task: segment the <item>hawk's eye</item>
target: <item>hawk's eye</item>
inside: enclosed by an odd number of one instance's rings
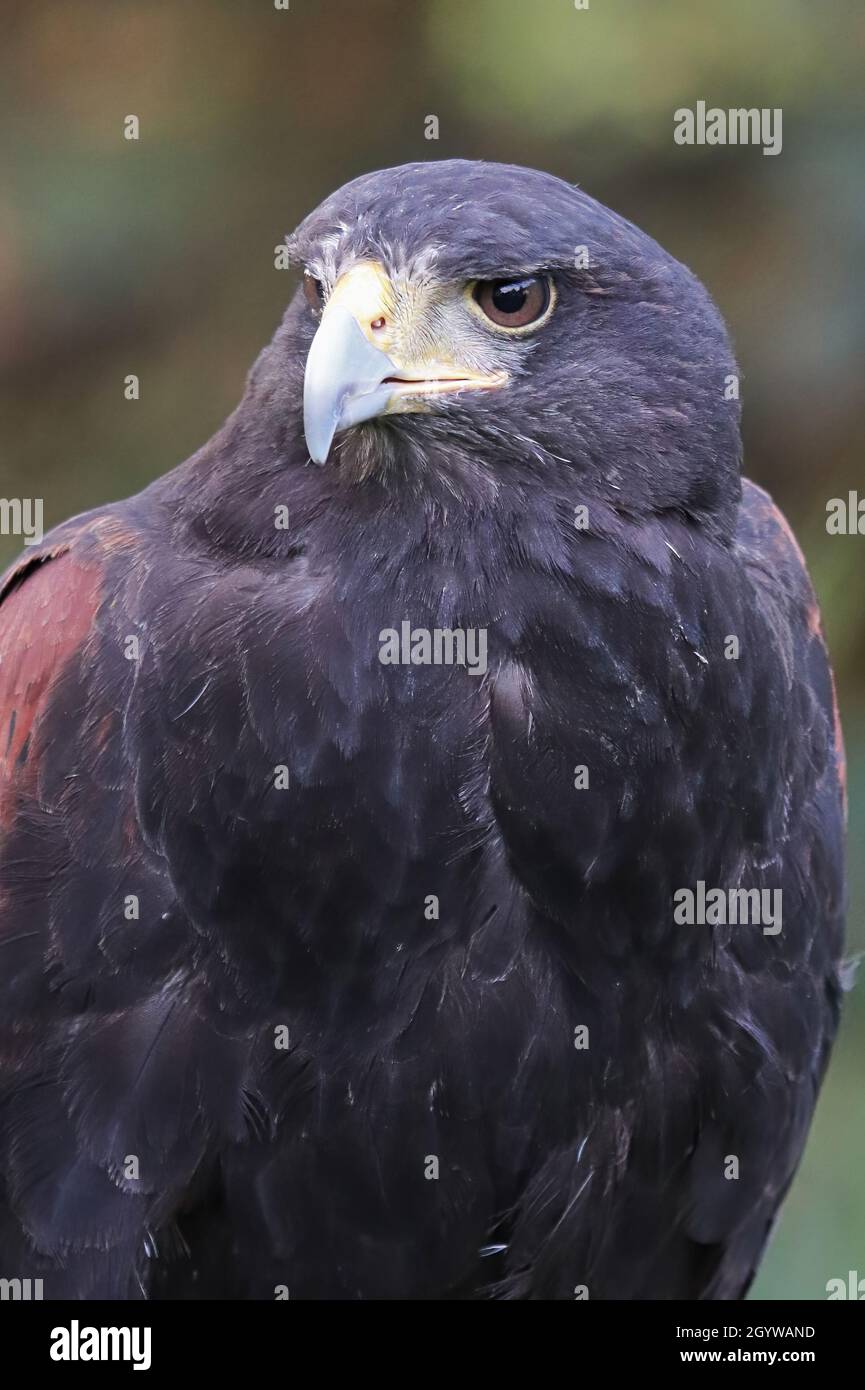
[[[308,272],[304,272],[303,279],[303,288],[306,299],[312,309],[316,312],[320,311],[322,307],[324,299],[323,288],[321,282],[312,276]]]
[[[530,276],[510,279],[478,281],[473,290],[473,298],[488,319],[497,326],[508,329],[524,328],[535,323],[544,317],[551,304],[550,280],[546,277]]]

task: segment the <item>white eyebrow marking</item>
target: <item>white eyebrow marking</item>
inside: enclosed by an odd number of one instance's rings
[[[351,245],[356,227],[351,224],[339,222],[339,230],[323,237],[317,246],[316,253],[306,261],[306,271],[321,282],[326,291],[332,289],[335,282],[356,260],[369,256],[379,256],[391,278],[429,284],[435,280],[435,269],[443,249],[439,244],[430,243],[411,253],[404,244],[391,242],[382,237],[372,238],[365,248]]]

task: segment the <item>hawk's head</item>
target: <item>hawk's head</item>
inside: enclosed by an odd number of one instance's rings
[[[276,340],[302,374],[304,431],[310,459],[368,474],[439,468],[485,470],[502,478],[516,470],[543,482],[544,468],[576,470],[587,489],[632,512],[672,509],[710,516],[728,512],[738,496],[739,418],[736,370],[723,324],[708,295],[694,276],[646,235],[574,187],[550,175],[513,166],[454,160],[406,165],[360,177],[331,196],[302,223],[288,244],[303,270],[303,285]]]

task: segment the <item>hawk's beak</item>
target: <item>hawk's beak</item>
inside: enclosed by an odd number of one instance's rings
[[[363,333],[357,321],[345,307],[335,304],[326,308],[308,354],[304,382],[304,432],[311,459],[320,465],[326,461],[334,434],[339,430],[372,418],[382,412],[393,392],[393,386],[384,382],[387,377],[396,375],[396,366],[388,355],[374,346]]]
[[[501,385],[506,378],[504,371],[485,376],[455,364],[450,344],[443,342],[441,352],[432,351],[427,334],[419,333],[415,340],[424,342],[420,360],[412,361],[412,321],[422,311],[405,306],[381,263],[368,261],[356,264],[337,281],[325,305],[307,359],[304,383],[304,432],[311,459],[320,464],[326,462],[335,432],[387,413],[426,409],[426,400],[434,394]]]

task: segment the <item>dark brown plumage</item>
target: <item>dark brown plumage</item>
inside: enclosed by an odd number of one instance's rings
[[[767,495],[739,478],[738,406],[723,391],[734,365],[720,319],[698,282],[647,237],[569,186],[530,171],[457,162],[387,171],[350,184],[309,218],[290,243],[328,301],[344,268],[366,258],[442,297],[447,285],[541,273],[553,278],[556,302],[543,329],[502,342],[470,312],[460,344],[476,368],[500,362],[507,385],[431,398],[424,411],[362,418],[321,445],[325,465],[310,465],[302,424],[303,369],[323,311],[298,293],[230,421],[198,454],[141,495],[63,525],[7,574],[0,604],[0,1242],[4,1268],[44,1277],[46,1296],[274,1297],[434,1297],[629,1298],[736,1298],[746,1289],[801,1152],[837,1020],[843,898],[843,751],[819,618],[800,552]],[[675,924],[673,894],[696,883],[783,891],[783,930]],[[484,629],[489,667],[381,665],[380,633],[408,618],[415,627]],[[592,265],[576,268],[573,247],[586,244]]]

